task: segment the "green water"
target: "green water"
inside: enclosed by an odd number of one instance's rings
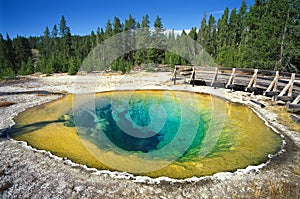
[[[230,103],[210,96],[186,92],[162,91],[149,91],[130,91],[110,92],[98,94],[93,98],[93,107],[88,104],[89,100],[81,96],[80,101],[76,107],[76,96],[68,96],[61,100],[28,110],[21,114],[16,119],[17,125],[13,128],[12,135],[15,139],[27,141],[31,145],[37,148],[48,150],[61,157],[67,157],[75,162],[100,169],[107,169],[128,172],[141,175],[147,175],[152,177],[165,176],[176,178],[185,178],[195,176],[202,176],[225,171],[232,171],[252,165],[256,165],[266,161],[268,154],[275,154],[281,147],[281,138],[265,125],[263,121],[254,114],[252,110],[244,106]],[[74,109],[71,108],[74,101]]]

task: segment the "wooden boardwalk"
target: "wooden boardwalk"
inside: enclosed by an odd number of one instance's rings
[[[294,113],[300,113],[300,74],[280,72],[281,71],[274,71],[255,69],[219,68],[194,66],[175,66],[172,79],[174,84],[187,83],[196,86],[210,86],[216,88],[223,88],[230,89],[234,91],[244,91],[252,93],[256,95],[264,95],[275,101],[280,101],[286,103],[287,110]]]

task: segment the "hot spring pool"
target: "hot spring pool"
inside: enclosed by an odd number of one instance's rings
[[[15,118],[16,124],[11,131],[11,135],[14,139],[26,142],[37,149],[47,150],[60,157],[66,157],[77,163],[102,170],[123,171],[139,175],[144,175],[152,177],[166,176],[181,179],[195,176],[199,177],[213,174],[218,172],[233,171],[244,168],[250,165],[257,165],[267,161],[269,154],[274,154],[280,150],[282,141],[281,137],[265,124],[252,110],[245,106],[231,103],[209,95],[178,91],[167,91],[141,90],[139,91],[119,91],[99,93],[92,98],[88,98],[69,95],[59,100],[27,110]],[[75,98],[77,99],[75,108],[71,105]]]

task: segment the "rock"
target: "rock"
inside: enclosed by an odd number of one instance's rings
[[[77,186],[76,186],[72,189],[76,192],[79,193],[83,191],[84,189],[85,191],[85,187],[81,185]]]
[[[9,182],[5,182],[4,184],[0,184],[0,194],[3,190],[4,191],[8,189],[13,186],[13,183]]]

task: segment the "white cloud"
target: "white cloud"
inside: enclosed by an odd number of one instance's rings
[[[213,14],[211,15],[218,14],[223,14],[224,12],[224,10],[220,10],[216,11],[209,12],[206,14],[210,15]]]
[[[177,35],[181,35],[181,34],[183,30],[173,30],[167,29],[169,30],[165,30],[165,34],[169,34],[170,32],[174,31],[174,33],[177,37]],[[188,34],[191,30],[192,29],[187,29],[184,31]]]

